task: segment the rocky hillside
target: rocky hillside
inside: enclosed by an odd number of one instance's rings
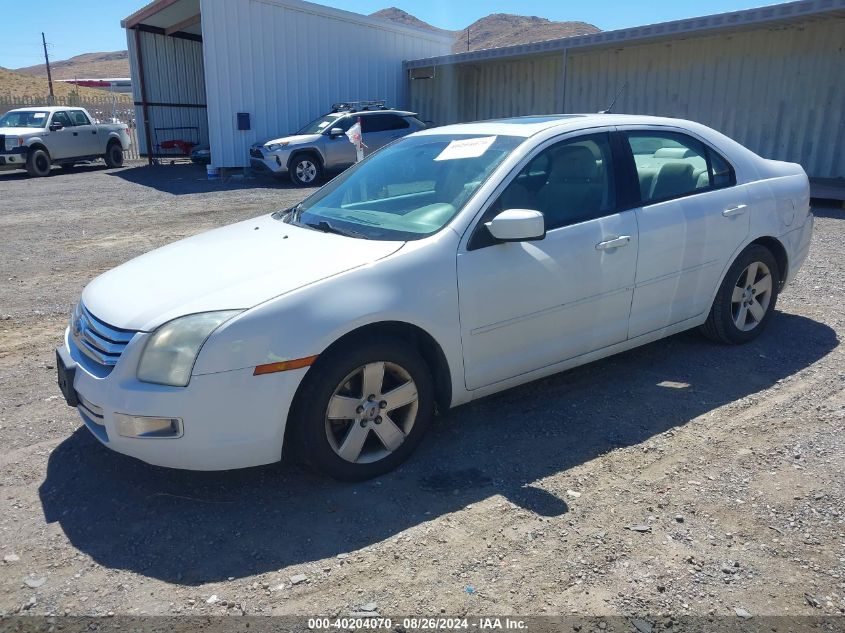
[[[593,25],[582,22],[566,21],[560,22],[534,16],[523,16],[511,14],[493,14],[478,20],[460,31],[450,31],[433,26],[398,8],[392,7],[375,12],[371,16],[396,22],[406,25],[436,31],[454,38],[453,52],[462,52],[486,49],[595,33],[601,30]],[[467,44],[467,27],[469,32],[469,49]]]
[[[87,53],[64,60],[56,61],[51,61],[51,71],[54,79],[130,77],[128,51],[122,51]],[[46,77],[46,68],[44,64],[16,69],[16,72]]]

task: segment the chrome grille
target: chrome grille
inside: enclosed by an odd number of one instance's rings
[[[93,360],[101,365],[109,367],[116,365],[126,346],[136,333],[135,331],[126,330],[115,328],[98,319],[80,304],[75,312],[71,327],[71,334],[74,341],[80,351]]]

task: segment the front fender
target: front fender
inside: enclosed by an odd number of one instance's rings
[[[452,375],[453,403],[459,402],[464,389],[455,263],[458,239],[454,232],[446,229],[430,238],[410,243],[387,258],[346,272],[299,289],[255,307],[226,324],[213,334],[199,355],[193,373],[199,375],[318,355],[343,336],[364,326],[387,321],[409,323],[428,333],[442,349]]]

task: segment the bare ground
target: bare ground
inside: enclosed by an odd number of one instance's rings
[[[366,606],[387,614],[730,614],[738,608],[756,616],[845,613],[845,441],[845,367],[840,339],[845,328],[845,218],[841,210],[818,208],[813,250],[797,281],[779,300],[779,313],[761,338],[746,347],[719,347],[687,333],[456,409],[440,418],[409,464],[380,480],[353,485],[326,480],[297,466],[285,464],[225,473],[194,473],[154,468],[101,448],[61,399],[55,383],[54,349],[82,287],[96,275],[142,252],[190,234],[293,204],[306,193],[260,179],[209,184],[195,167],[88,169],[35,181],[17,173],[0,175],[0,400],[0,614],[346,614]]]

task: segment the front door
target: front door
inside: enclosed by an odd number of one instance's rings
[[[461,328],[467,389],[477,389],[626,340],[639,238],[634,212],[617,209],[609,131],[592,134],[572,137],[550,145],[535,154],[487,210],[457,260]],[[540,241],[497,243],[482,224],[498,213],[511,208],[535,209],[544,213],[547,235]]]
[[[733,168],[717,151],[689,135],[671,130],[622,130],[636,167],[642,205],[636,212],[640,234],[640,245],[629,332],[630,339],[701,315],[708,311],[723,271],[748,234],[749,228],[748,198],[746,186],[737,186]]]
[[[345,134],[350,128],[354,124],[355,120],[352,116],[347,115],[338,119],[329,126],[331,129],[340,128],[345,133],[334,137],[325,132],[324,150],[326,158],[326,164],[327,168],[332,170],[339,169],[344,169],[356,162],[356,152],[355,147],[350,140]]]
[[[57,111],[53,113],[50,124],[59,123],[63,125],[62,129],[49,131],[49,139],[47,143],[50,155],[53,160],[75,157],[78,151],[77,146],[77,138],[78,134],[75,134],[75,130],[67,111]]]

